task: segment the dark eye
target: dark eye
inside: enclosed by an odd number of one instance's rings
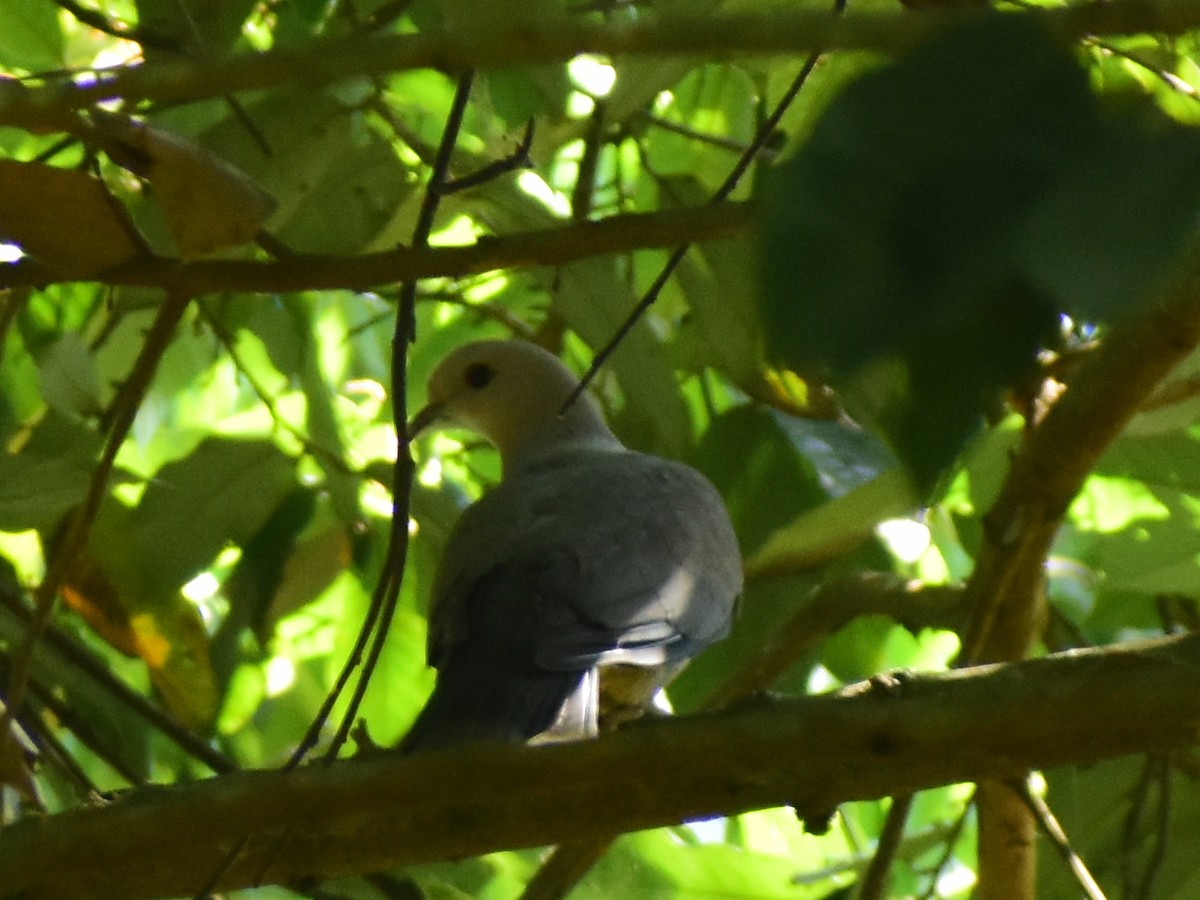
[[[493,379],[496,373],[494,369],[489,365],[485,363],[476,363],[469,366],[465,371],[464,378],[467,385],[473,389],[478,390],[487,386]]]

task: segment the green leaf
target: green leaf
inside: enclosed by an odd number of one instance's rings
[[[648,436],[649,440],[638,443],[641,448],[674,456],[680,455],[688,445],[690,437],[690,421],[669,362],[644,316],[626,336],[609,360],[608,367],[614,372],[628,401],[614,426]],[[560,289],[555,299],[555,306],[570,327],[595,350],[605,346],[636,303],[612,258],[599,258],[565,266],[560,273]]]
[[[709,365],[728,376],[734,383],[748,389],[762,380],[765,341],[753,296],[743,288],[753,278],[752,249],[744,242],[722,241],[695,246],[684,258],[676,272],[676,276],[685,293],[690,313],[680,326],[680,341],[687,345],[689,362],[694,369]]]
[[[95,432],[56,414],[50,414],[40,423],[20,453],[0,455],[0,531],[16,532],[31,529],[47,534],[56,526],[65,512],[84,498],[102,441]]]
[[[1197,209],[1200,205],[1200,135],[1193,129],[1167,127],[1164,131],[1147,133],[1143,124],[1131,119],[1126,128],[1098,146],[1098,151],[1070,171],[1023,228],[1017,251],[1031,282],[1071,312],[1094,318],[1112,316],[1163,281],[1197,231]]]
[[[768,189],[768,213],[762,249],[763,302],[769,349],[775,357],[796,368],[828,367],[843,380],[874,361],[889,360],[887,418],[879,423],[921,486],[930,483],[961,447],[993,395],[1029,364],[1056,324],[1056,305],[1029,285],[1015,263],[1013,247],[1028,211],[1100,131],[1100,120],[1081,69],[1040,26],[1009,16],[991,16],[942,36],[893,65],[869,74],[847,88],[832,104],[802,151],[782,168]]]
[[[769,540],[746,561],[747,577],[770,577],[812,569],[848,552],[868,539],[878,522],[910,512],[917,502],[908,478],[900,469],[892,469],[817,508],[805,511],[772,533]]]
[[[62,413],[86,416],[97,414],[101,408],[100,392],[101,388],[96,364],[87,345],[77,332],[66,332],[55,342],[41,353],[38,361],[40,385],[43,397],[51,407]]]
[[[4,23],[0,31],[0,65],[32,71],[59,69],[63,67],[63,38],[58,19],[58,11],[55,4],[34,0],[0,0],[0,20]]]
[[[255,124],[255,133],[249,133],[241,119],[231,115],[205,130],[199,139],[213,153],[242,172],[279,204],[266,227],[299,250],[327,253],[355,253],[370,243],[404,203],[411,190],[409,170],[397,157],[390,144],[365,125],[360,114],[347,108],[331,94],[294,91],[270,96],[248,106],[246,113]]]
[[[574,894],[582,900],[605,897],[650,898],[670,897],[685,900],[719,897],[792,898],[796,900],[817,896],[810,887],[797,882],[798,863],[791,855],[758,853],[719,844],[682,844],[672,829],[656,829],[622,837]]]
[[[816,467],[800,453],[779,420],[769,412],[752,406],[741,406],[724,413],[713,420],[708,430],[689,460],[711,479],[722,494],[744,551],[751,552],[761,546],[772,532],[796,516],[799,511],[817,508],[828,500],[828,493],[822,486]]]
[[[269,441],[241,441],[212,437],[202,442],[188,457],[162,467],[148,486],[130,524],[133,530],[124,539],[141,549],[140,580],[147,593],[176,588],[211,561],[227,542],[241,543],[250,539],[295,484],[294,464]]]

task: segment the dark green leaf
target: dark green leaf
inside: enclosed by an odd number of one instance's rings
[[[1057,308],[1050,298],[1030,288],[1014,260],[1013,246],[1027,212],[1100,131],[1100,120],[1082,69],[1036,24],[996,15],[945,35],[891,66],[869,74],[850,86],[830,107],[807,145],[773,180],[763,249],[764,314],[770,351],[779,359],[797,368],[829,367],[843,377],[878,359],[894,360],[885,420],[880,423],[919,482],[927,485],[958,451],[993,395],[1028,365],[1055,325]]]

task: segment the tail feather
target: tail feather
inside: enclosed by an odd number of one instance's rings
[[[553,726],[565,702],[577,691],[585,673],[580,671],[558,672],[515,667],[503,661],[476,658],[448,662],[439,672],[434,692],[398,748],[403,754],[477,742],[524,743]]]

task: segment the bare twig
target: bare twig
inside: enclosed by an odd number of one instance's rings
[[[726,201],[773,135],[779,123],[812,73],[821,55],[820,50],[809,56],[766,120],[760,125],[754,139],[741,155],[725,179],[708,202],[708,206],[716,206]],[[564,409],[570,406],[588,386],[608,359],[644,314],[656,301],[691,247],[692,242],[688,241],[674,248],[659,273],[640,300],[604,346],[597,351],[590,366],[563,405]],[[845,0],[837,0],[834,11],[836,17],[844,8]]]
[[[444,197],[483,185],[509,172],[531,167],[531,161],[529,155],[535,133],[535,122],[531,118],[527,123],[521,139],[516,148],[504,158],[495,161],[470,174],[457,177],[436,188],[440,197]]]
[[[887,897],[891,879],[891,868],[904,837],[906,822],[913,803],[913,794],[897,794],[891,798],[891,804],[877,842],[876,850],[866,871],[861,879],[858,887],[857,900],[882,900]]]
[[[1029,808],[1036,818],[1043,832],[1069,867],[1080,889],[1087,900],[1105,900],[1105,896],[1081,857],[1074,850],[1064,830],[1043,798],[1030,789],[1027,779],[1010,783],[1009,786]]]
[[[1171,765],[1167,758],[1159,756],[1146,757],[1133,801],[1124,822],[1122,846],[1124,850],[1123,871],[1124,890],[1123,895],[1128,900],[1149,900],[1153,895],[1153,888],[1161,871],[1169,838],[1171,811]],[[1137,844],[1136,838],[1146,817],[1151,793],[1157,788],[1157,815],[1155,819],[1155,836],[1150,855],[1139,877],[1135,877],[1131,858],[1132,850]]]
[[[30,672],[34,650],[49,622],[58,593],[71,577],[73,569],[86,546],[91,527],[107,492],[109,480],[117,454],[130,428],[163,354],[171,342],[175,328],[191,300],[189,296],[169,295],[163,302],[128,377],[114,400],[108,437],[82,504],[70,513],[61,539],[55,548],[44,579],[37,589],[35,607],[25,639],[14,652],[6,709],[0,720],[0,733],[5,730],[20,707]]]
[[[393,472],[393,511],[385,566],[354,650],[360,655],[367,636],[374,629],[374,635],[347,710],[325,758],[332,760],[348,737],[375,667],[382,652],[397,604],[407,558],[413,468],[407,429],[407,348],[415,336],[415,309],[417,282],[414,278],[402,286],[392,344],[392,395],[394,424],[398,442],[396,463]],[[473,82],[473,72],[460,76],[414,230],[412,246],[425,247],[433,229],[443,185],[449,183],[451,159],[461,131]]]
[[[555,900],[564,897],[602,855],[614,839],[615,835],[600,840],[557,848],[544,866],[549,871],[536,873],[525,888],[520,900]],[[708,206],[717,206],[726,200],[766,144],[813,71],[820,56],[819,52],[809,56],[766,120],[760,125],[755,138],[739,158],[722,184],[710,200]],[[691,246],[691,241],[679,245],[671,253],[659,274],[639,302],[603,348],[595,356],[589,368],[563,405],[563,410],[575,402],[602,367],[606,360],[645,312],[656,300]],[[588,143],[597,153],[602,132],[603,112],[599,105],[592,123],[593,131]],[[835,0],[834,13],[838,15],[844,8],[845,0]],[[577,186],[576,201],[580,202],[584,196]],[[588,168],[581,165],[581,178]],[[586,198],[590,201],[590,183]]]

